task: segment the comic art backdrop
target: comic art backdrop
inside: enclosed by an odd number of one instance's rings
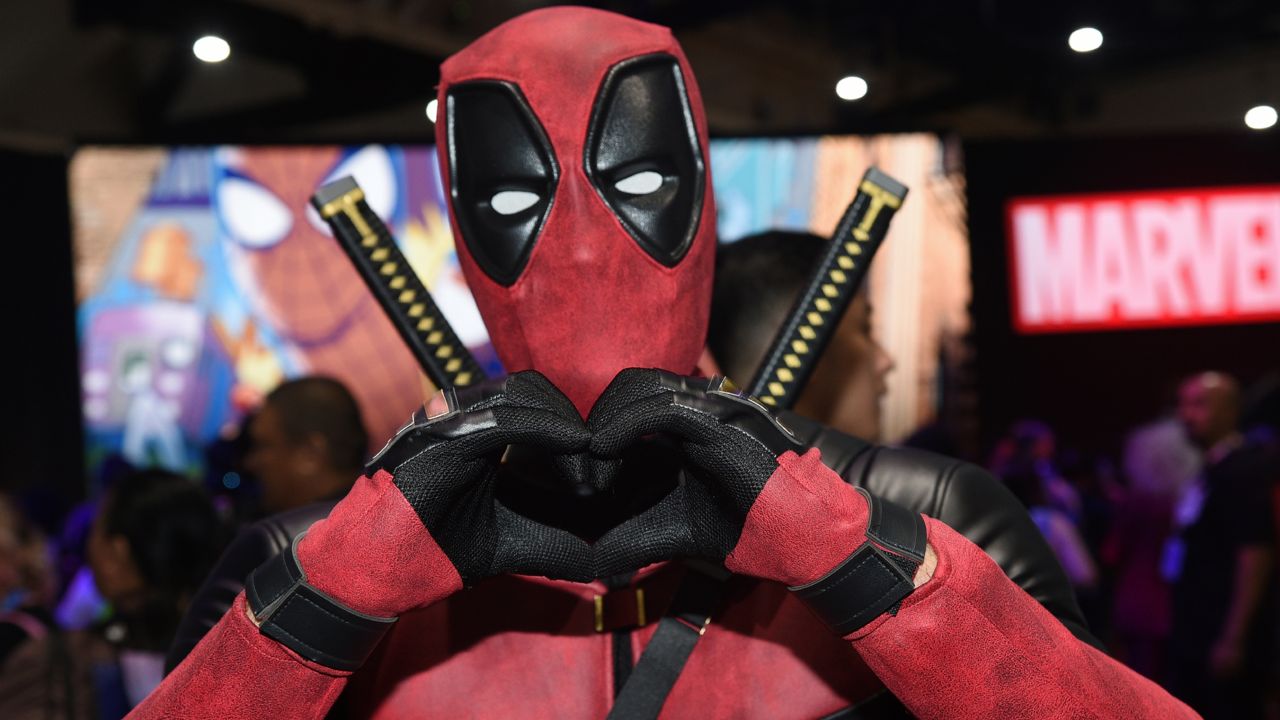
[[[319,184],[344,175],[354,176],[468,347],[494,374],[501,371],[457,264],[433,147],[371,145],[359,147],[266,147],[84,148],[73,159],[71,177],[75,240],[83,410],[90,465],[116,453],[134,463],[199,473],[206,463],[205,446],[232,431],[280,380],[310,373],[336,377],[353,389],[375,446],[391,435],[431,388],[307,199]],[[880,265],[908,267],[893,252],[919,253],[926,232],[934,243],[964,243],[962,210],[935,187],[950,181],[943,169],[944,145],[933,135],[712,141],[711,153],[721,238],[732,239],[773,227],[830,233],[866,166],[874,162],[912,186],[912,203],[901,213],[873,276],[873,288],[887,288]],[[907,402],[895,427],[893,407],[886,408],[890,430],[926,419],[932,408],[928,393],[937,367],[913,367],[896,394]],[[936,357],[937,337],[930,347],[898,347],[887,325],[876,328],[898,357]],[[916,298],[908,311],[935,317],[939,309]],[[922,326],[925,334],[957,329],[952,319]],[[967,284],[958,297],[946,297],[942,304],[963,311]],[[907,341],[919,345],[919,321]],[[898,311],[893,322],[910,322]]]

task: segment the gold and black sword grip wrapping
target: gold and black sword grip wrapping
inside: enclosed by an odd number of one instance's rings
[[[892,216],[901,205],[907,193],[906,186],[872,166],[860,181],[856,195],[837,226],[833,240],[772,343],[748,392],[773,409],[788,409],[793,406],[864,278],[872,257],[884,239]]]
[[[485,373],[460,340],[396,244],[387,227],[365,202],[363,192],[352,177],[344,177],[320,187],[312,197],[312,204],[325,221],[388,317],[409,347],[428,378],[439,388],[468,386],[485,379]]]

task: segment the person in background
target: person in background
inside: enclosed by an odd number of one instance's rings
[[[1273,370],[1254,382],[1244,394],[1241,416],[1241,428],[1247,439],[1260,443],[1280,444],[1280,370]]]
[[[261,516],[261,482],[246,468],[245,463],[250,447],[250,429],[256,417],[256,407],[232,422],[223,425],[217,435],[203,446],[203,485],[211,497],[217,510],[230,527],[238,528],[248,524]]]
[[[95,518],[99,511],[99,497],[93,497],[79,503],[69,511],[65,518],[55,543],[58,574],[61,584],[58,603],[54,611],[54,617],[59,627],[65,630],[86,630],[106,618],[110,608],[94,584],[92,573],[87,561],[87,548]],[[135,473],[137,469],[121,453],[109,453],[98,464],[90,485],[98,490],[98,494],[112,487],[122,477]]]
[[[1185,379],[1178,392],[1178,417],[1188,438],[1202,450],[1205,466],[1198,482],[1191,485],[1178,502],[1173,518],[1177,534],[1166,547],[1163,570],[1174,583],[1172,631],[1170,641],[1170,690],[1208,718],[1231,718],[1235,720],[1263,717],[1263,696],[1274,640],[1275,613],[1265,610],[1273,607],[1275,583],[1273,560],[1275,520],[1270,503],[1278,472],[1275,455],[1266,446],[1247,443],[1238,428],[1239,389],[1235,380],[1222,372],[1207,372]]]
[[[1061,511],[1075,523],[1080,524],[1084,512],[1079,493],[1061,473],[1056,463],[1057,445],[1055,433],[1046,423],[1036,420],[1025,419],[1015,422],[994,448],[988,467],[997,476],[1005,476],[1014,468],[1024,465],[1033,465],[1045,485],[1046,502]]]
[[[1248,442],[1270,445],[1276,453],[1280,453],[1280,369],[1274,369],[1255,381],[1244,394],[1241,417],[1241,428]],[[1275,651],[1272,656],[1272,666],[1266,682],[1268,689],[1267,708],[1271,718],[1280,718],[1280,621],[1275,624],[1276,634]],[[1272,500],[1273,516],[1280,528],[1280,483],[1273,489]],[[1262,611],[1280,615],[1280,596],[1269,608]],[[1280,533],[1276,533],[1279,539],[1273,549],[1273,558],[1280,558]]]
[[[1049,503],[1044,479],[1038,467],[1028,462],[1006,466],[1000,477],[1013,494],[1020,500],[1056,555],[1078,595],[1086,595],[1096,588],[1099,578],[1097,566],[1074,522],[1058,508]]]
[[[1116,513],[1124,497],[1124,489],[1117,477],[1115,465],[1105,456],[1070,448],[1060,449],[1054,466],[1058,471],[1057,475],[1079,498],[1080,513],[1072,522],[1091,558],[1100,560],[1104,545],[1116,522]],[[1112,600],[1114,593],[1114,576],[1111,565],[1098,564],[1096,582],[1091,590],[1077,593],[1082,609],[1091,627],[1099,636],[1105,638],[1111,636]]]
[[[49,548],[42,534],[24,516],[9,498],[0,495],[0,668],[4,668],[6,663],[17,648],[30,639],[43,636],[54,623],[49,610],[55,590],[55,580]]]
[[[305,377],[284,382],[270,393],[249,427],[249,448],[244,462],[247,468],[262,484],[262,510],[268,514],[289,510],[324,500],[336,500],[344,496],[364,466],[368,444],[368,436],[354,397],[341,382],[327,377]]]
[[[708,341],[708,348],[722,372],[742,384],[750,382],[776,334],[830,241],[811,233],[772,231],[746,237],[718,247]],[[877,440],[881,433],[880,401],[886,391],[886,379],[895,362],[871,334],[871,308],[866,292],[860,292],[853,300],[794,408],[795,412],[846,433],[868,440]]]
[[[0,718],[7,720],[43,720],[96,717],[91,681],[85,663],[75,663],[69,640],[53,620],[52,608],[56,585],[53,556],[43,535],[9,498],[0,496]],[[84,659],[92,654],[81,651],[74,655]]]
[[[114,613],[100,633],[113,649],[114,665],[94,669],[99,682],[99,706],[103,717],[118,717],[142,700],[163,678],[163,656],[195,591],[212,566],[222,546],[223,528],[206,493],[189,478],[161,470],[143,470],[122,478],[105,494],[88,543],[88,559],[98,591],[110,602]]]
[[[1170,584],[1160,575],[1161,550],[1170,532],[1173,501],[1200,472],[1201,459],[1197,450],[1190,444],[1177,421],[1170,418],[1137,428],[1128,437],[1123,450],[1123,472],[1128,484],[1116,513],[1117,520],[1103,545],[1100,559],[1114,574],[1114,600],[1111,610],[1112,646],[1118,658],[1147,677],[1160,681],[1165,677],[1166,646],[1171,622]]]
[[[354,397],[341,382],[325,377],[306,377],[285,382],[267,395],[263,406],[249,425],[250,445],[245,460],[246,468],[262,482],[264,509],[274,513],[239,532],[197,592],[193,611],[183,617],[167,654],[164,669],[172,670],[212,627],[242,589],[247,575],[287,546],[297,532],[324,518],[362,473],[369,439]]]

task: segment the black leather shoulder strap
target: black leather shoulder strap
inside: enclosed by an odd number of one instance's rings
[[[690,561],[687,575],[683,578],[667,612],[662,619],[623,687],[607,717],[611,720],[647,720],[657,717],[699,639],[704,633],[712,615],[722,602],[729,573],[724,569]]]
[[[657,717],[690,655],[704,631],[712,613],[722,600],[728,575],[722,568],[697,568],[691,565],[690,572],[682,582],[672,603],[619,694],[608,716],[612,720],[638,720]],[[842,475],[856,458],[871,447],[869,443],[832,430],[812,420],[784,411],[777,419],[805,445],[818,448],[826,465]]]
[[[824,464],[843,476],[857,458],[871,450],[874,446],[866,441],[832,429],[815,421],[788,411],[783,411],[778,414],[779,421],[790,430],[804,445],[819,449]]]

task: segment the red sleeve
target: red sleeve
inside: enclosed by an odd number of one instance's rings
[[[939,521],[926,517],[930,543],[939,557],[934,577],[906,599],[895,616],[885,616],[847,637],[868,665],[886,685],[917,717],[924,718],[1057,717],[1096,718],[1157,718],[1165,720],[1199,716],[1155,684],[1077,638],[1021,588],[1014,584],[982,550]]]
[[[271,718],[304,720],[323,717],[341,693],[349,674],[311,663],[261,633],[247,617],[245,596],[242,591],[228,611],[186,658],[144,701],[127,716],[130,720],[218,718],[224,720]]]

